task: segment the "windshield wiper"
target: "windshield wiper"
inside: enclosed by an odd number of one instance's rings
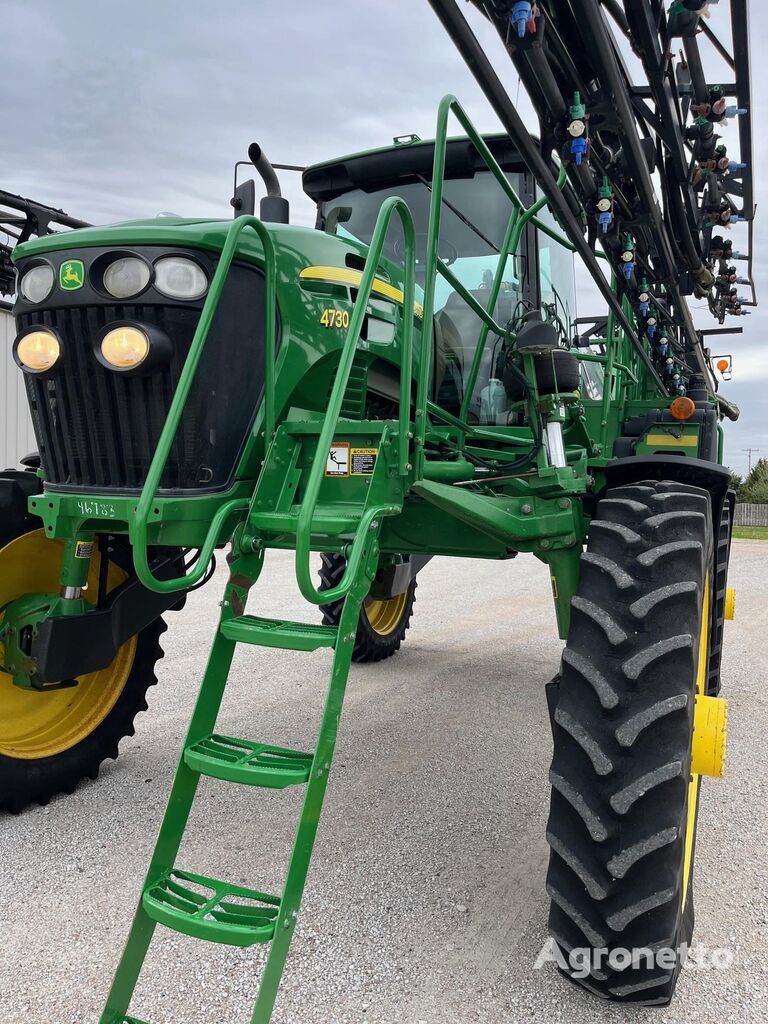
[[[500,249],[474,224],[462,212],[443,196],[441,196],[441,202],[471,230],[494,251],[500,255]],[[415,175],[421,183],[425,185],[428,190],[432,193],[432,187],[430,182],[420,174]]]

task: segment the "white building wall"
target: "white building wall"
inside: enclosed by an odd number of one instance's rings
[[[12,345],[15,335],[14,321],[10,313],[0,309],[0,469],[17,467],[20,459],[37,448],[27,404],[26,394],[22,378],[22,374],[12,358]]]

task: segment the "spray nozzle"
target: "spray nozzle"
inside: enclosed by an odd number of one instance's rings
[[[587,139],[582,136],[572,140],[570,147],[570,151],[574,157],[576,165],[580,166],[587,151],[588,145]]]
[[[529,25],[533,17],[533,6],[531,2],[525,2],[525,0],[520,0],[513,4],[510,16],[510,19],[516,30],[519,40],[524,38]]]

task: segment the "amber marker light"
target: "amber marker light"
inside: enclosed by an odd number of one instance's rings
[[[696,409],[695,403],[690,398],[681,396],[675,399],[669,407],[669,411],[673,418],[679,421],[684,421],[689,419],[695,413]]]

